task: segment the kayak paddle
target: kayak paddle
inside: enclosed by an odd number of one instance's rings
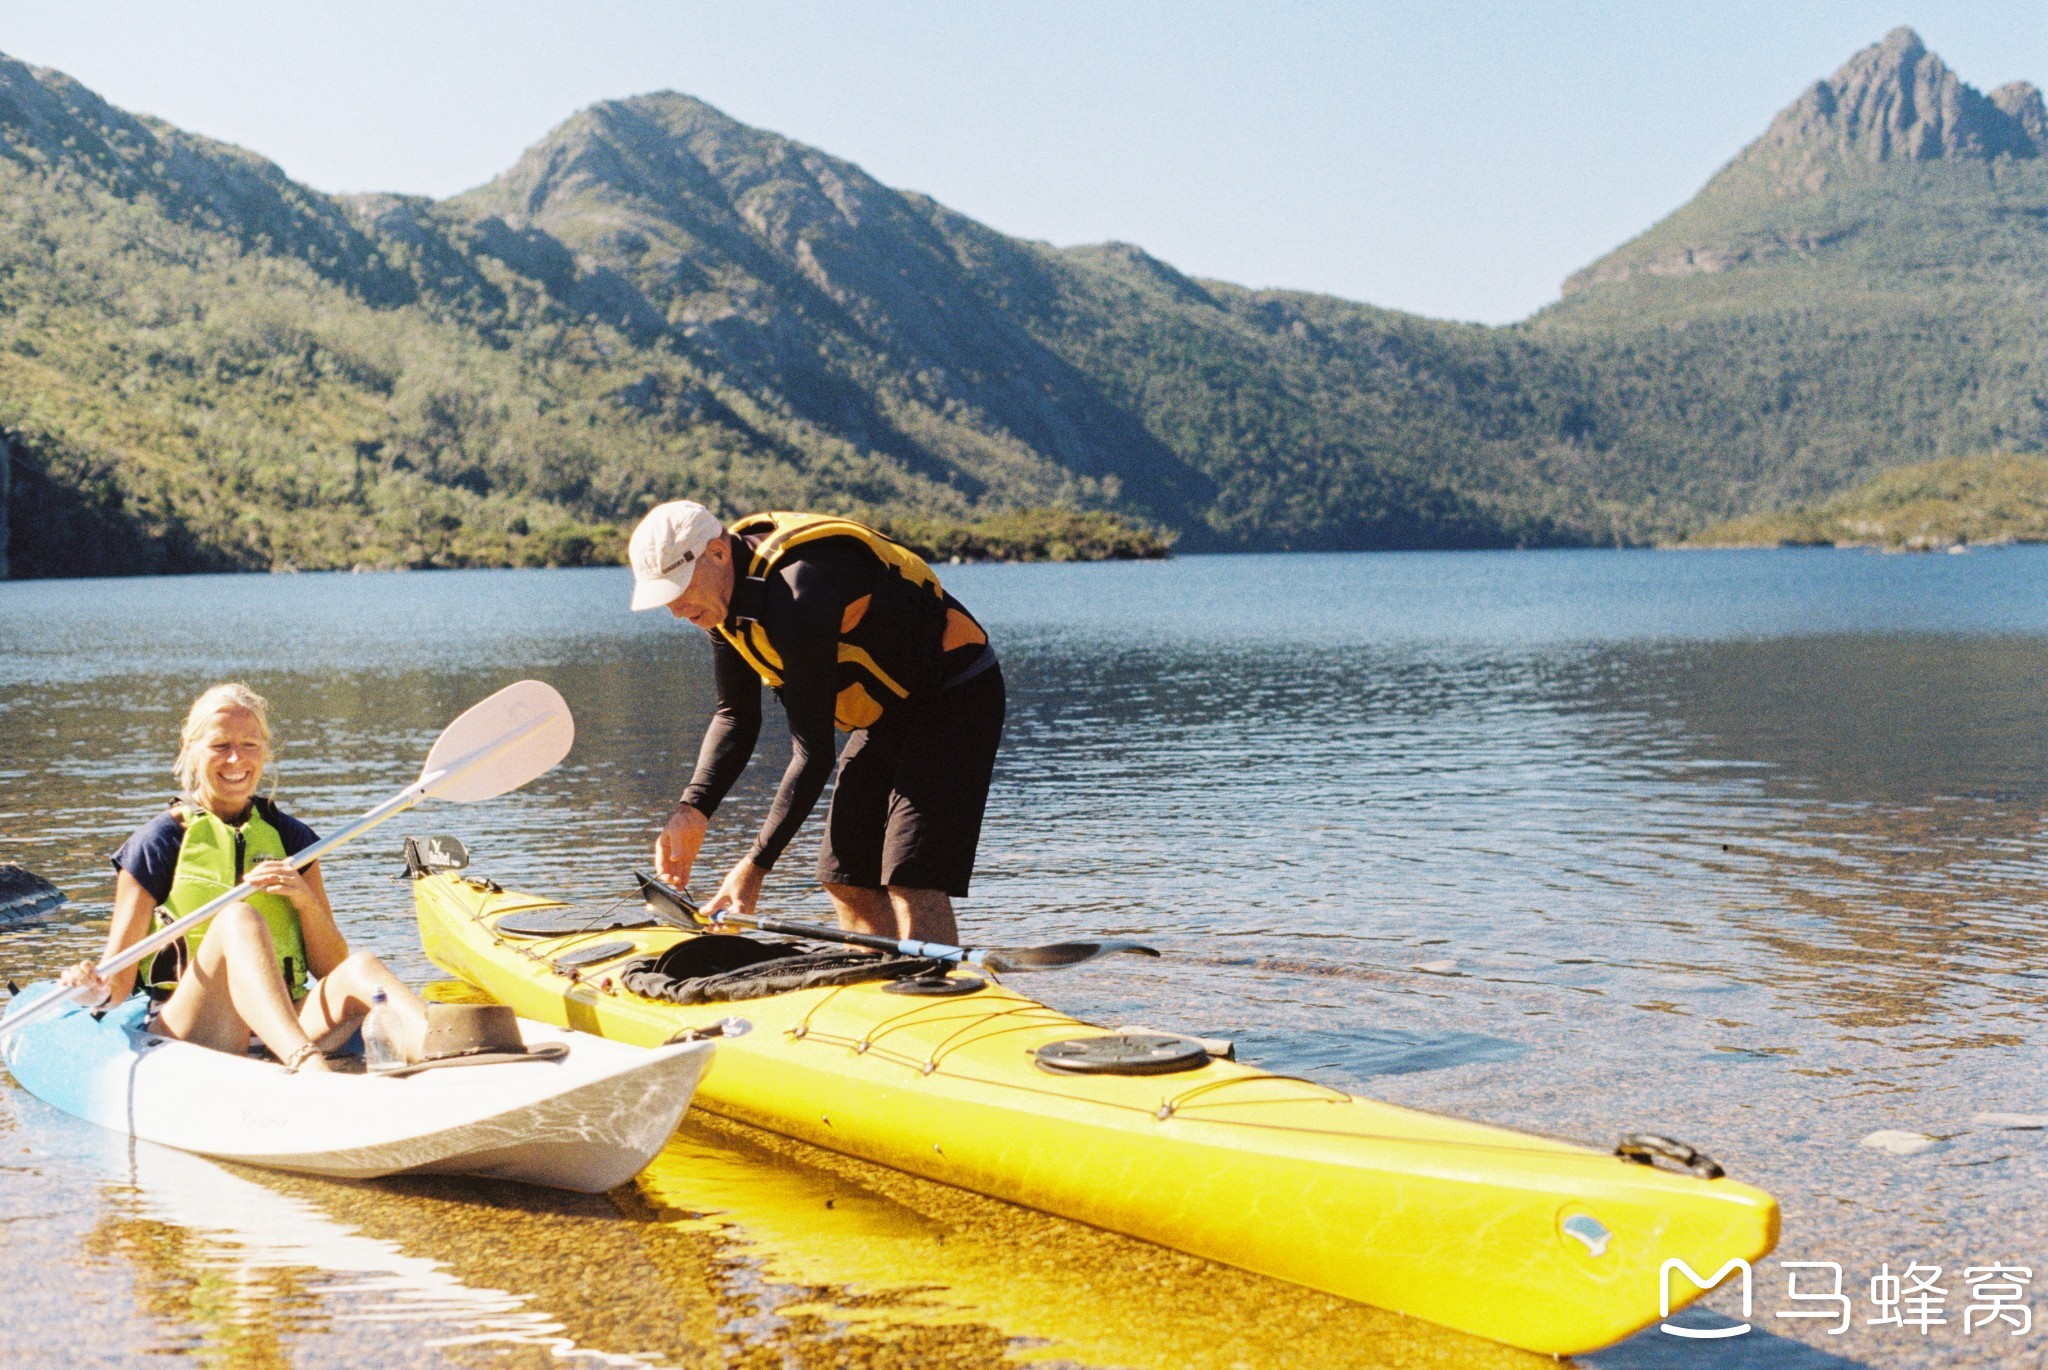
[[[914,940],[902,940],[771,918],[745,917],[727,911],[705,916],[686,895],[649,875],[635,871],[643,903],[657,918],[688,930],[734,926],[787,936],[839,943],[927,959],[977,965],[996,973],[1058,969],[1083,963],[1105,954],[1120,952],[1151,957],[1161,956],[1157,950],[1132,941],[1117,940],[1064,942],[1033,947],[976,949]]]
[[[62,891],[43,878],[17,864],[0,862],[0,925],[33,921],[61,907],[66,901]]]
[[[530,679],[510,685],[472,706],[446,728],[430,750],[418,780],[365,813],[349,826],[285,859],[301,870],[332,850],[431,797],[458,802],[476,802],[515,790],[554,767],[568,752],[574,740],[574,722],[565,700],[551,685]],[[96,970],[103,977],[138,963],[232,903],[254,893],[255,885],[245,882],[99,963]],[[76,997],[79,988],[65,986],[14,1012],[0,1023],[0,1038],[55,1011]]]

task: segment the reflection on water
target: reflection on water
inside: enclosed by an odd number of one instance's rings
[[[475,1183],[456,1191],[453,1220],[421,1225],[433,1201],[398,1188],[290,1181],[123,1139],[92,1138],[88,1144],[107,1180],[100,1187],[101,1214],[82,1244],[85,1253],[103,1266],[126,1265],[152,1333],[149,1350],[188,1353],[205,1363],[241,1367],[319,1363],[396,1364],[417,1360],[417,1353],[482,1348],[496,1364],[519,1352],[620,1366],[653,1365],[657,1358],[582,1347],[541,1299],[559,1286],[510,1290],[465,1282],[450,1266],[470,1213],[526,1227],[523,1260],[546,1263],[552,1252],[534,1249],[533,1235],[578,1226],[604,1232],[615,1214],[602,1198],[586,1199],[518,1186]],[[403,1207],[411,1240],[388,1240],[360,1218]],[[525,1273],[500,1263],[497,1274]]]
[[[417,1179],[355,1184],[253,1171],[113,1138],[88,1146],[101,1173],[98,1219],[80,1245],[89,1263],[130,1273],[138,1305],[129,1351],[182,1355],[223,1367],[428,1363],[760,1366],[857,1364],[973,1367],[1008,1362],[1185,1368],[1288,1363],[1328,1366],[1538,1366],[1544,1359],[831,1155],[717,1119],[692,1119],[642,1179],[605,1197],[568,1196],[488,1182]]]
[[[714,1232],[775,1291],[776,1316],[808,1337],[830,1327],[889,1348],[892,1360],[909,1365],[981,1365],[1001,1359],[1195,1370],[1242,1365],[1537,1367],[1549,1360],[1025,1210],[815,1149],[723,1120],[698,1116],[689,1121],[621,1207],[643,1209],[661,1228]]]
[[[1027,987],[1078,1015],[1236,1037],[1243,1056],[1387,1097],[1601,1143],[1638,1128],[1686,1137],[1785,1202],[1784,1260],[1839,1260],[1856,1288],[1886,1262],[1964,1265],[2048,1257],[2048,1136],[1977,1122],[1982,1113],[2048,1111],[2040,1078],[2048,954],[2036,936],[2048,761],[2048,549],[1965,556],[1547,554],[1189,558],[1160,566],[953,568],[946,579],[994,629],[1011,685],[1011,721],[967,929],[994,942],[1136,932],[1170,951],[1166,962],[1085,966]],[[524,674],[554,682],[576,708],[580,741],[568,764],[516,796],[419,813],[404,828],[455,832],[495,877],[601,903],[618,894],[685,776],[710,699],[704,648],[670,622],[622,612],[623,571],[268,577],[0,586],[0,858],[21,860],[103,907],[106,853],[169,796],[168,762],[183,704],[210,679],[240,675],[274,698],[284,739],[280,797],[329,829],[411,779],[430,740],[463,706]],[[558,1322],[575,1345],[617,1355],[810,1355],[813,1338],[929,1336],[983,1352],[1139,1364],[1152,1344],[1195,1364],[1220,1327],[1175,1338],[1163,1317],[1111,1301],[1088,1275],[1021,1305],[965,1272],[896,1321],[859,1301],[928,1284],[910,1266],[949,1264],[898,1205],[760,1253],[746,1221],[677,1217],[729,1205],[683,1197],[673,1151],[632,1210],[533,1220],[470,1195],[374,1189],[383,1239]],[[66,1253],[117,1325],[163,1291],[92,1255],[51,1196],[76,1192],[11,1089],[0,1095],[1,1144],[26,1145],[22,1170],[0,1166],[0,1214],[20,1250]],[[345,930],[419,980],[428,977],[391,839],[329,862]],[[615,1282],[618,1321],[601,1328],[520,1254],[563,1225],[596,1250],[625,1232],[663,1276]],[[1875,1364],[2005,1364],[2012,1350],[1957,1321],[1925,1338],[1861,1326],[1836,1340],[1803,1323],[1770,1328]],[[93,948],[104,925],[92,920],[9,933],[1,972],[22,979]],[[750,770],[715,830],[708,861],[740,853],[780,767]],[[411,1234],[473,1208],[509,1225],[461,1260],[414,1247]],[[273,1334],[292,1361],[369,1334],[325,1304],[326,1332],[285,1320]],[[786,909],[816,915],[804,838],[768,889]],[[16,1343],[54,1345],[54,1305],[27,1299],[0,1312]],[[1089,1270],[1091,1235],[1066,1226],[1030,1236],[1050,1266]],[[1361,1313],[1317,1313],[1391,1360],[1408,1344]],[[1942,1144],[1906,1158],[1856,1145],[1881,1127],[1923,1132]],[[1440,1364],[1482,1364],[1495,1352],[1455,1339],[1429,1345]],[[1796,1365],[1794,1343],[1757,1338],[1744,1364]],[[424,1333],[392,1333],[416,1360],[456,1356]],[[731,1292],[816,1286],[817,1320],[790,1296]],[[1776,1263],[1758,1275],[1760,1305],[1784,1286]],[[1051,1304],[1082,1310],[1052,1326],[1031,1320]],[[1246,1364],[1288,1363],[1253,1338]]]

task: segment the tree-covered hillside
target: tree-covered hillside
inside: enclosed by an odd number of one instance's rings
[[[574,115],[493,182],[451,200],[318,194],[257,157],[112,108],[62,75],[0,59],[0,423],[9,435],[17,574],[244,566],[557,562],[613,557],[622,528],[654,501],[687,494],[722,508],[824,506],[959,540],[1005,511],[1060,509],[1072,529],[1104,510],[1179,533],[1183,548],[1460,546],[1665,540],[1724,517],[1829,493],[1877,469],[1959,451],[2040,448],[2048,437],[2048,121],[2032,86],[1977,94],[1901,29],[1804,94],[1685,208],[1571,279],[1560,304],[1507,329],[1448,324],[1339,300],[1193,280],[1128,245],[1064,249],[1009,238],[839,160],[670,93],[607,102]]]

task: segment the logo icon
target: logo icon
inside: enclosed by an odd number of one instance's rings
[[[1670,1317],[1670,1278],[1673,1271],[1680,1271],[1702,1292],[1717,1288],[1733,1273],[1739,1271],[1741,1278],[1741,1314],[1746,1319],[1752,1315],[1752,1273],[1750,1263],[1740,1258],[1730,1259],[1709,1278],[1703,1278],[1683,1260],[1675,1257],[1663,1261],[1659,1274],[1660,1316]],[[1680,1326],[1666,1321],[1660,1325],[1663,1332],[1686,1339],[1720,1339],[1742,1335],[1753,1329],[1747,1321],[1728,1327],[1702,1328]]]

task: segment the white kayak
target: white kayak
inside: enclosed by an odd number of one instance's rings
[[[714,1048],[703,1040],[645,1049],[528,1021],[519,1024],[528,1047],[557,1042],[568,1048],[559,1056],[430,1070],[399,1077],[341,1072],[288,1072],[273,1061],[212,1050],[144,1031],[147,1001],[139,995],[97,1017],[74,1004],[5,1038],[5,1063],[18,1082],[46,1103],[100,1126],[181,1150],[258,1166],[353,1180],[409,1173],[487,1176],[585,1192],[601,1192],[631,1180],[659,1153],[686,1109]],[[18,994],[9,1010],[38,1000],[54,986],[44,982]]]

